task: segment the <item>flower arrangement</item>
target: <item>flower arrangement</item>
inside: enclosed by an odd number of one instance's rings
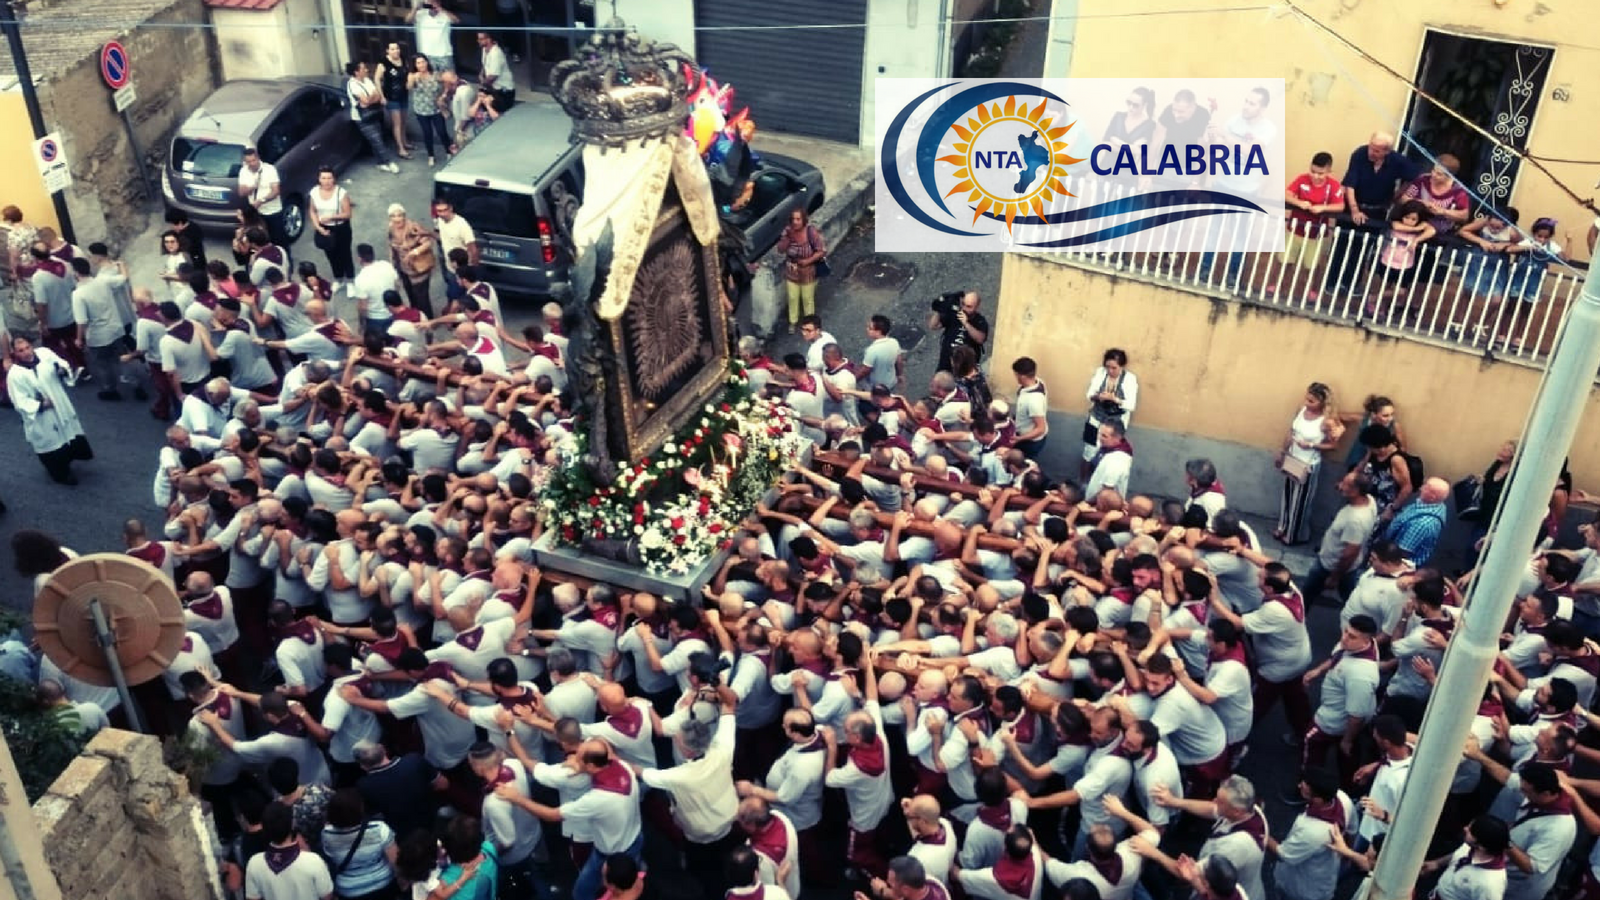
[[[547,523],[559,543],[574,547],[588,540],[635,541],[646,570],[659,574],[686,575],[730,543],[732,532],[768,490],[795,464],[805,444],[793,411],[782,404],[752,394],[743,367],[734,362],[723,395],[709,403],[653,454],[620,469],[612,485],[597,484],[581,461],[586,451],[588,435],[580,429],[551,471],[540,495]]]

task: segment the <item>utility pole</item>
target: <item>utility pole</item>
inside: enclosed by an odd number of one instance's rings
[[[1442,810],[1490,672],[1499,651],[1498,639],[1515,599],[1518,582],[1526,568],[1529,547],[1534,546],[1552,492],[1590,396],[1600,362],[1600,275],[1589,273],[1561,331],[1504,491],[1501,510],[1492,525],[1485,556],[1465,603],[1461,625],[1455,629],[1420,730],[1415,758],[1389,833],[1408,839],[1385,841],[1371,877],[1358,894],[1368,900],[1400,900],[1411,897],[1429,841]]]
[[[0,0],[0,30],[4,31],[32,127],[35,139],[44,138],[49,132],[45,123],[26,55],[16,11],[11,0]],[[77,242],[63,191],[53,191],[51,195],[62,238],[71,243]]]

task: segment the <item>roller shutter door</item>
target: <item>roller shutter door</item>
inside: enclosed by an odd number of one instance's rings
[[[865,27],[802,30],[696,31],[697,60],[719,81],[733,84],[736,92],[735,108],[750,106],[758,127],[837,140],[851,144],[858,144]],[[866,0],[805,0],[796,3],[779,0],[695,0],[696,27],[843,24],[859,26],[866,20]]]

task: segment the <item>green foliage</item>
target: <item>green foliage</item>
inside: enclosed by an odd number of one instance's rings
[[[204,775],[220,756],[221,751],[210,741],[199,736],[189,729],[185,729],[180,734],[163,739],[163,758],[168,767],[186,778],[191,794],[198,797]]]
[[[29,803],[35,802],[46,793],[51,785],[83,749],[85,739],[38,705],[34,685],[0,674],[0,725],[22,779]]]

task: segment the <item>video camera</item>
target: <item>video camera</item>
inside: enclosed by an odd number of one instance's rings
[[[962,289],[942,294],[935,298],[930,305],[931,310],[940,315],[953,314],[960,310],[962,297],[968,292]]]

